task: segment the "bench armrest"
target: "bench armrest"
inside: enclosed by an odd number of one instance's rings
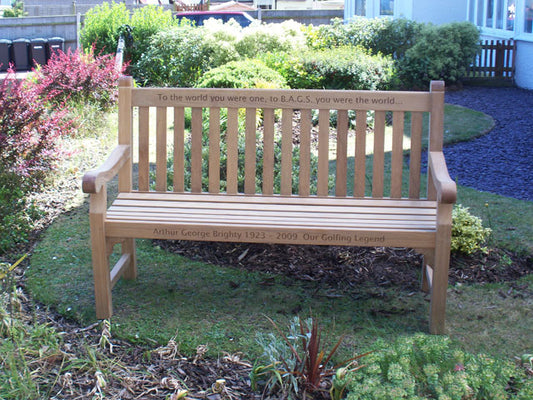
[[[429,170],[436,193],[438,202],[442,203],[451,204],[455,203],[457,198],[457,192],[456,183],[450,178],[446,164],[443,152],[429,152]]]
[[[82,185],[82,189],[84,193],[98,193],[104,185],[106,185],[113,177],[117,175],[122,166],[127,162],[130,157],[130,145],[118,145],[109,156],[102,166],[95,170],[89,171],[83,176]]]

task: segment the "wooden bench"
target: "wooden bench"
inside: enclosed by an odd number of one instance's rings
[[[119,86],[119,143],[103,166],[83,177],[83,191],[90,194],[90,219],[97,318],[109,318],[112,313],[111,289],[119,278],[134,279],[136,274],[135,238],[326,245],[410,247],[424,255],[422,289],[431,293],[429,324],[431,333],[444,333],[450,247],[452,205],[456,199],[456,186],[449,176],[442,151],[443,141],[444,83],[432,81],[430,92],[401,92],[244,89],[133,88],[131,78],[121,78]],[[106,184],[118,173],[118,195],[108,209]],[[424,130],[429,132],[427,185],[421,179],[421,163],[425,151]],[[122,256],[110,272],[109,258],[115,244],[121,244]],[[430,114],[428,127],[423,129],[424,114]],[[349,129],[349,120],[355,119],[355,129]],[[409,163],[405,159],[405,148],[409,149]],[[131,171],[138,162],[138,176]],[[172,179],[168,178],[169,164],[173,172]],[[293,166],[293,153],[300,156]],[[166,163],[170,153],[174,162]]]

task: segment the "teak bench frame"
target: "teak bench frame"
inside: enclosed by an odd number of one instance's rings
[[[123,77],[119,84],[119,144],[100,169],[86,173],[83,179],[83,191],[90,194],[90,219],[96,310],[97,318],[109,318],[112,313],[111,290],[119,278],[133,279],[137,276],[135,238],[332,245],[413,247],[424,256],[422,290],[430,292],[430,333],[444,333],[453,204],[456,199],[456,185],[449,177],[443,154],[444,83],[433,81],[429,92],[232,89],[152,88],[133,88],[131,78]],[[318,169],[315,194],[310,188],[310,135],[313,109],[318,111]],[[348,110],[356,113],[353,195],[347,193]],[[430,114],[427,193],[421,195],[422,113]],[[239,111],[243,108],[245,112],[244,194],[238,190],[238,161]],[[299,179],[298,195],[293,193],[293,129],[295,110],[300,114],[300,161],[297,174]],[[384,193],[389,185],[384,183],[385,164],[385,131],[387,112],[392,112],[392,135],[390,180],[390,193]],[[368,111],[374,112],[373,164],[371,168],[365,168]],[[155,183],[150,181],[150,108],[155,108]],[[173,135],[174,179],[171,192],[167,187],[167,143]],[[209,136],[208,185],[202,182],[202,134]],[[336,145],[335,194],[330,193],[329,174],[330,145],[333,141]],[[227,174],[224,192],[221,188],[220,156],[222,136],[227,144]],[[409,167],[404,165],[403,139],[407,113],[410,115],[410,152]],[[118,174],[118,198],[108,208],[106,183]],[[186,191],[184,173],[187,169],[184,146],[190,140],[190,191]],[[281,160],[275,168],[274,131],[281,131]],[[109,258],[115,244],[121,244],[122,255],[110,273]],[[263,143],[263,171],[257,171],[256,148],[258,139]],[[138,182],[133,182],[133,147],[138,147]],[[330,128],[330,112],[337,109],[338,128],[334,134]],[[174,109],[173,134],[168,136],[168,107]],[[186,107],[191,109],[190,139],[184,126]],[[262,139],[256,138],[258,110],[262,110]],[[227,112],[227,132],[221,131],[221,108]],[[366,175],[372,173],[371,195],[365,194]],[[275,194],[274,177],[277,172],[280,176],[280,191]],[[402,176],[405,172],[409,177],[408,189],[402,188]],[[203,114],[208,108],[208,129]],[[256,184],[256,173],[260,174],[261,185]],[[132,141],[134,130],[138,136],[137,142]]]

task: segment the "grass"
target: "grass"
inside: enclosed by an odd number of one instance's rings
[[[364,351],[378,337],[392,340],[399,335],[408,335],[427,330],[428,303],[422,293],[413,294],[372,287],[359,287],[336,298],[328,297],[326,288],[317,283],[304,283],[262,273],[244,272],[236,268],[214,266],[196,262],[154,247],[150,241],[138,240],[139,278],[134,282],[120,281],[113,291],[115,314],[112,319],[114,335],[133,341],[164,344],[176,334],[182,353],[193,354],[198,345],[208,344],[211,357],[226,351],[244,351],[247,358],[252,359],[260,354],[255,340],[256,334],[271,332],[272,328],[265,316],[271,317],[281,326],[286,326],[299,309],[305,316],[312,312],[320,321],[332,342],[342,334],[347,335],[339,354],[340,358]],[[28,287],[36,299],[84,325],[94,322],[94,301],[90,250],[87,202],[79,201],[77,206],[59,218],[47,231],[32,255],[31,266],[26,273]],[[524,310],[532,308],[529,298],[499,299],[498,291],[509,291],[509,284],[480,286],[476,285],[451,289],[447,318],[450,336],[462,347],[506,358],[521,354],[527,350],[533,340],[531,318],[525,319]],[[524,216],[532,216],[532,203],[480,192],[459,186],[459,202],[470,207],[473,213],[484,218],[495,232],[493,245],[508,247],[531,254],[533,239],[530,229],[531,223]],[[466,121],[475,121],[469,130],[474,137],[490,126],[490,120],[479,113],[460,108],[447,108],[447,113],[457,112],[458,123],[453,128],[450,124],[455,118],[446,118],[447,132],[460,131]],[[94,142],[81,144],[86,148],[98,147],[96,137]],[[458,134],[450,134],[446,141],[457,141]],[[269,285],[262,284],[269,277]],[[91,165],[94,160],[83,161]]]

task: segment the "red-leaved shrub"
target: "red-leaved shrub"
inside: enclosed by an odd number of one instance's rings
[[[10,71],[6,79],[0,83],[0,176],[11,176],[19,181],[21,185],[29,188],[39,184],[44,176],[50,171],[60,154],[57,147],[57,138],[62,135],[68,135],[72,133],[72,123],[64,118],[67,110],[59,107],[52,111],[48,110],[47,103],[50,99],[42,96],[39,88],[31,83],[15,80],[14,72]]]
[[[68,48],[67,52],[58,51],[54,53],[46,65],[37,70],[35,80],[42,94],[55,102],[71,101],[80,104],[90,103],[96,105],[103,111],[109,110],[117,102],[117,82],[119,77],[124,70],[125,66],[119,71],[115,68],[115,60],[112,54],[95,56],[92,50],[87,53],[83,53],[79,50],[72,51]]]

